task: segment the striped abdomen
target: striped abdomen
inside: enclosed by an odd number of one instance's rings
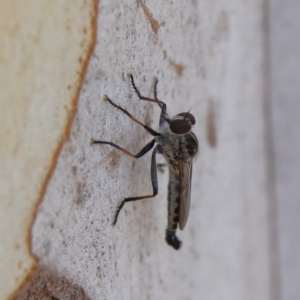
[[[179,170],[175,168],[174,167],[173,165],[169,165],[169,174],[168,195],[168,223],[167,230],[176,232],[178,222],[179,220],[179,201],[180,189]]]

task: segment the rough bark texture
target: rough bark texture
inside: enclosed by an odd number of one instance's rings
[[[33,228],[33,250],[43,264],[83,288],[90,299],[227,299],[234,300],[297,299],[299,288],[290,277],[299,279],[299,236],[295,228],[299,228],[299,218],[294,217],[299,206],[299,186],[295,179],[299,171],[299,140],[296,126],[285,127],[281,124],[293,120],[299,124],[299,100],[299,85],[291,86],[292,91],[287,92],[290,77],[299,78],[299,69],[293,67],[295,61],[299,64],[299,59],[294,52],[287,54],[286,30],[276,20],[281,13],[279,1],[235,1],[143,1],[111,1],[102,0],[99,9],[97,44],[81,92],[77,114],[74,121],[70,138],[63,150]],[[159,107],[139,100],[133,92],[127,77],[128,72],[133,73],[140,92],[146,96],[152,96],[153,76],[159,77],[158,98],[166,102],[171,114],[191,110],[197,121],[194,132],[199,138],[200,154],[194,166],[191,209],[188,223],[184,231],[178,234],[183,243],[181,251],[175,251],[164,242],[164,235],[167,219],[167,172],[159,173],[159,194],[155,199],[126,204],[115,228],[111,224],[116,206],[123,197],[136,196],[151,193],[150,174],[150,155],[135,160],[108,146],[90,144],[90,138],[113,141],[133,153],[137,153],[151,138],[147,132],[109,104],[102,101],[104,93],[129,111],[138,119],[157,130],[158,126]],[[290,68],[285,68],[282,53],[292,58]],[[299,38],[299,20],[294,33]],[[294,182],[291,189],[285,179]],[[291,100],[282,102],[283,96]],[[292,266],[294,256],[298,261]]]
[[[77,107],[77,99],[95,39],[95,27],[93,23],[97,14],[97,0],[66,1],[56,0],[30,0],[26,1],[2,0],[0,14],[0,176],[0,300],[12,297],[36,267],[37,261],[30,250],[30,234],[37,206],[42,200],[48,182],[56,165],[56,160],[65,140],[69,135],[71,122]]]

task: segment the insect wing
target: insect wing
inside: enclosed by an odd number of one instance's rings
[[[183,230],[186,224],[188,218],[190,207],[191,186],[192,174],[192,161],[189,161],[179,160],[178,164],[179,170],[180,189],[179,196],[179,226],[180,230]]]

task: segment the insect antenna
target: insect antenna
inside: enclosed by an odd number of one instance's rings
[[[184,118],[185,119],[188,114],[189,114],[192,108],[192,106],[185,115]]]

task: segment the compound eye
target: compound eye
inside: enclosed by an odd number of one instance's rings
[[[181,116],[179,119],[177,114],[170,122],[170,128],[173,133],[178,134],[184,134],[190,131],[191,129],[191,124],[189,119],[183,119]]]
[[[177,115],[180,116],[184,117],[184,119],[189,119],[192,125],[195,125],[196,121],[195,118],[191,113],[187,112],[184,112]]]

